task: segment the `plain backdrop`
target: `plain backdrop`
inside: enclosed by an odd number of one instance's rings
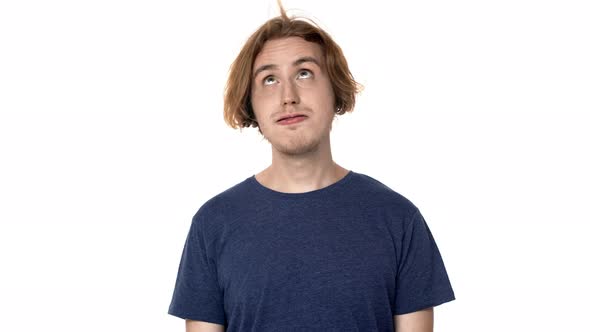
[[[229,67],[248,36],[278,11],[275,1],[22,1],[0,1],[0,331],[184,331],[184,321],[167,314],[184,243],[193,214],[209,198],[265,168],[270,162],[270,146],[255,129],[233,130],[222,121],[222,95]],[[301,14],[316,20],[342,47],[355,79],[365,86],[354,112],[337,118],[332,133],[333,158],[345,168],[372,176],[411,200],[422,211],[442,253],[457,299],[435,308],[435,331],[587,331],[589,264],[589,209],[590,11],[586,1],[338,1],[284,0],[289,14]]]

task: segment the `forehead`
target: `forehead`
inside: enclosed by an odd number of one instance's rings
[[[299,58],[306,56],[312,56],[322,63],[323,63],[323,59],[321,46],[318,44],[313,42],[309,42],[299,37],[289,37],[267,41],[258,55],[257,55],[253,65],[254,68],[263,65],[271,64],[282,65],[290,64]]]

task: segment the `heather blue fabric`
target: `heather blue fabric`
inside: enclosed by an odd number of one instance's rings
[[[407,199],[380,182],[364,174],[349,171],[346,176],[328,187],[305,193],[282,193],[263,186],[252,176],[208,200],[195,214],[183,249],[174,291],[168,313],[181,318],[224,324],[227,331],[393,331],[393,315],[403,314],[438,305],[455,299],[443,261],[429,228],[417,207]]]

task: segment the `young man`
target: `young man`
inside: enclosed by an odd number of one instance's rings
[[[371,177],[345,169],[331,159],[330,132],[334,115],[352,111],[359,86],[353,79],[341,50],[326,32],[305,20],[289,18],[281,7],[281,16],[268,21],[251,36],[232,65],[225,95],[225,119],[233,127],[256,126],[272,147],[272,162],[269,167],[208,200],[194,216],[183,251],[169,314],[185,318],[188,331],[433,331],[433,307],[455,299],[441,256],[429,229],[419,210],[407,199]]]

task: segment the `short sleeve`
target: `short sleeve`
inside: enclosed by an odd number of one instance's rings
[[[223,294],[218,282],[215,261],[208,250],[206,237],[203,231],[203,221],[204,215],[201,210],[193,217],[188,235],[186,239],[181,258],[172,299],[168,312],[170,314],[184,319],[199,320],[224,325],[226,321],[223,302]]]
[[[447,274],[441,255],[429,228],[420,212],[416,211],[405,229],[401,245],[401,260],[398,265],[397,273],[395,303],[393,310],[394,315],[404,314],[436,306],[455,299],[454,293]]]

